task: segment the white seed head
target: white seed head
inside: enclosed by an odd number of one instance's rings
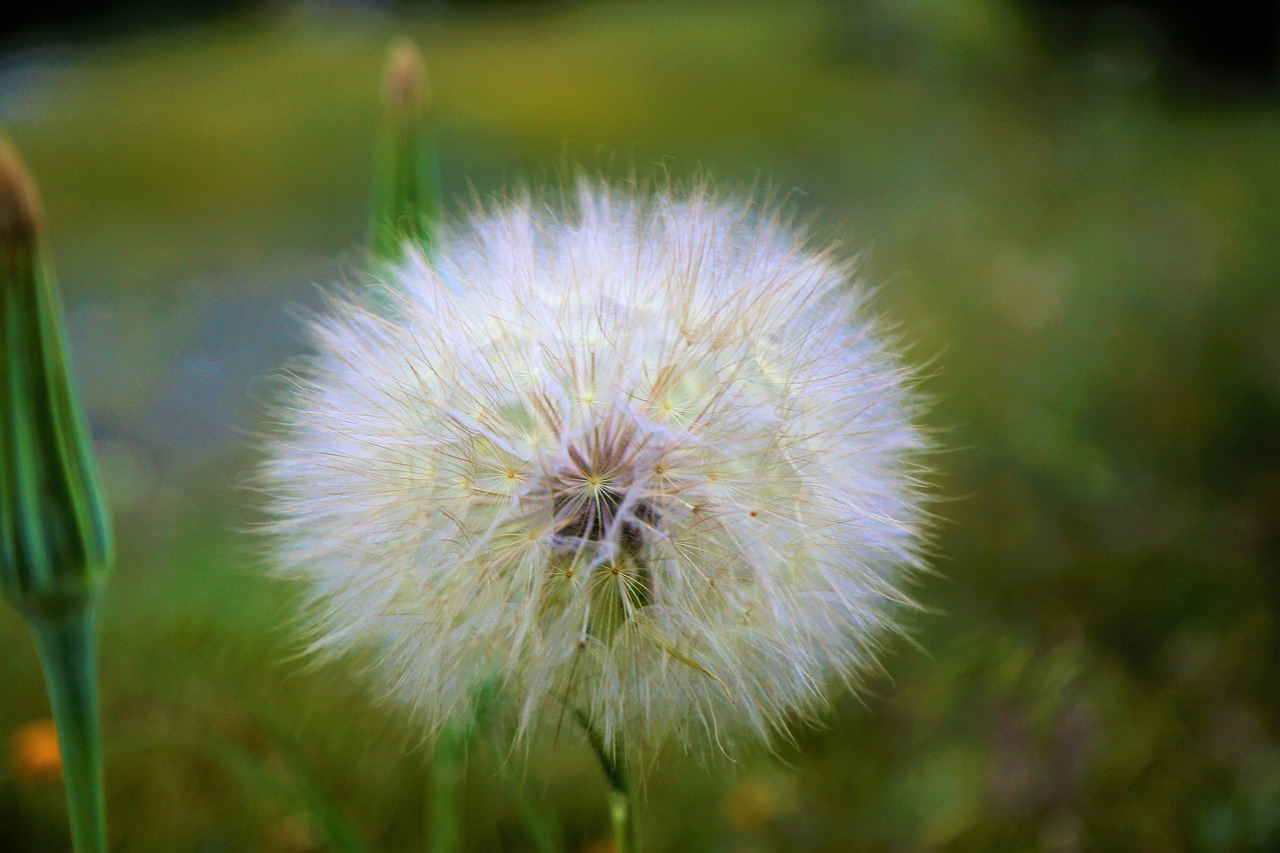
[[[469,713],[479,691],[494,691],[523,734],[566,713],[585,715],[607,744],[642,760],[662,744],[766,738],[819,707],[829,686],[865,671],[919,559],[923,513],[911,377],[861,310],[864,295],[844,265],[808,247],[778,215],[697,192],[640,198],[582,182],[570,202],[555,205],[527,196],[482,213],[442,239],[431,260],[412,250],[386,277],[391,306],[357,298],[337,305],[312,328],[318,353],[301,378],[264,471],[280,565],[306,582],[317,648],[370,651],[382,684],[433,728]]]

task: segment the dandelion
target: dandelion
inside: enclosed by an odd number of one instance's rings
[[[718,198],[706,190],[639,197],[582,181],[564,205],[527,195],[476,213],[460,227],[441,231],[430,258],[411,247],[385,274],[385,295],[340,299],[311,326],[318,353],[300,373],[263,473],[279,564],[305,583],[314,646],[331,654],[365,650],[385,691],[415,710],[431,730],[468,717],[478,694],[494,695],[522,736],[569,716],[582,720],[602,751],[645,762],[663,745],[766,740],[820,709],[831,688],[864,672],[904,598],[903,585],[920,563],[922,512],[912,379],[865,310],[865,293],[830,253],[817,251],[776,212]]]

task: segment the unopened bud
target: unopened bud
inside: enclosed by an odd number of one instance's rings
[[[398,260],[407,241],[422,247],[430,246],[441,211],[439,173],[429,89],[424,61],[416,46],[407,39],[393,44],[387,63],[383,87],[384,121],[375,168],[375,200],[372,241],[374,254],[381,260]]]
[[[0,136],[0,577],[6,594],[20,611],[51,616],[89,601],[104,580],[112,553],[109,519],[86,426],[78,402],[63,335],[61,304],[40,253],[41,217],[37,191],[13,147]]]

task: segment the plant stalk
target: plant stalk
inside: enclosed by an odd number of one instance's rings
[[[430,824],[430,853],[456,853],[462,849],[462,788],[467,740],[466,727],[450,725],[442,731],[435,748],[431,764],[432,790]]]
[[[104,786],[97,697],[94,629],[95,617],[93,606],[88,603],[70,606],[57,614],[28,613],[27,618],[41,662],[58,739],[74,850],[78,853],[106,853]]]
[[[609,750],[603,739],[594,728],[585,714],[576,710],[575,717],[583,729],[594,752],[600,763],[610,787],[608,802],[614,843],[614,853],[640,853],[638,825],[635,814],[632,790],[623,757]]]

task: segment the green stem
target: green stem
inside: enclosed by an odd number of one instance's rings
[[[535,802],[526,794],[523,786],[517,784],[514,791],[515,803],[529,834],[534,853],[562,853],[564,845],[558,825],[547,817],[547,810],[540,804]]]
[[[609,806],[615,853],[640,853],[638,826],[634,812],[632,792],[624,761],[621,755],[611,752],[583,712],[575,710],[575,717],[583,729],[609,783]]]
[[[434,853],[454,853],[462,849],[462,829],[461,824],[462,802],[461,790],[463,778],[467,738],[465,728],[451,725],[443,731],[438,739],[431,763],[432,787],[430,835],[430,850]]]
[[[29,624],[42,665],[54,721],[57,731],[74,850],[78,853],[106,853],[104,790],[97,701],[94,629],[94,613],[91,605],[71,606],[57,615],[29,614]]]
[[[639,846],[629,790],[623,788],[611,787],[609,794],[610,817],[614,840],[615,853],[638,853]]]

